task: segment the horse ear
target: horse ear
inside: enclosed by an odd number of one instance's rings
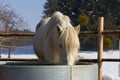
[[[80,31],[80,25],[77,25],[75,28],[75,29],[77,33],[78,35]]]
[[[57,25],[58,34],[60,35],[63,29],[64,28],[59,25]]]

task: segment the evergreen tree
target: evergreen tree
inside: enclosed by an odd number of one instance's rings
[[[54,0],[46,0],[46,2],[44,6],[44,14],[46,14],[42,17],[47,17],[52,15],[56,10],[57,12],[57,6],[56,2],[58,1]]]
[[[73,25],[82,24],[86,22],[86,24],[85,25],[81,25],[81,30],[84,31],[90,30],[95,31],[97,31],[98,23],[98,17],[102,16],[105,17],[105,26],[104,26],[106,30],[116,30],[120,29],[120,0],[47,0],[44,6],[44,13],[45,13],[44,17],[49,16],[51,16],[55,11],[59,11],[66,15],[67,15],[71,18],[72,22]],[[97,35],[88,35],[90,36],[86,35],[81,35],[80,37],[82,49],[92,50],[97,49]],[[115,40],[119,40],[119,36],[117,35],[113,36],[105,35],[105,37],[109,38],[113,41],[111,42],[118,42]],[[114,43],[112,48],[118,48],[117,43]],[[83,16],[87,16],[84,20]],[[87,21],[88,18],[88,23]]]

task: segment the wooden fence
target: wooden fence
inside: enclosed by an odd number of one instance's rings
[[[81,62],[91,62],[98,63],[98,80],[102,80],[102,62],[106,62],[104,61],[109,62],[120,62],[120,59],[110,59],[106,58],[108,59],[103,59],[103,35],[106,34],[120,34],[120,30],[104,30],[104,17],[101,17],[99,18],[98,31],[81,31],[80,34],[98,34],[98,41],[99,39],[98,44],[98,58],[96,59],[83,59],[78,61]],[[7,34],[3,33],[0,33],[0,36],[11,36],[9,37],[14,36],[34,36],[34,33],[5,33]],[[38,59],[23,59],[9,58],[0,58],[0,61],[38,61]]]

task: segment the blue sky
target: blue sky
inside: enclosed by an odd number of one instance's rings
[[[35,28],[37,24],[41,19],[41,18],[43,15],[43,11],[44,3],[47,1],[45,0],[2,0],[5,2],[3,3],[10,4],[13,9],[15,9],[15,10],[19,16],[23,17],[26,22],[27,20],[28,25],[28,29],[33,30],[31,31],[35,31]]]

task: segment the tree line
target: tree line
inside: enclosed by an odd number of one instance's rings
[[[28,29],[25,29],[28,25],[26,21],[24,21],[24,18],[17,14],[17,11],[16,13],[15,9],[12,8],[10,4],[5,4],[3,0],[0,0],[0,33],[19,33],[28,32],[32,32]],[[15,46],[21,46],[25,45],[23,46],[31,44],[33,39],[32,37],[28,38],[29,37],[20,37],[22,38],[18,37],[6,37],[0,36],[0,45]]]
[[[43,14],[44,12],[43,18],[46,17],[51,16],[55,11],[59,11],[66,15],[68,15],[71,19],[72,23],[74,26],[78,24],[82,25],[81,26],[81,31],[97,31],[98,23],[98,17],[99,17],[103,16],[105,19],[104,29],[107,30],[120,30],[120,0],[46,0],[46,2],[44,6],[44,9]],[[98,36],[96,35],[91,34],[87,35],[79,35],[80,40],[81,44],[81,49],[84,50],[97,50],[97,38]],[[110,34],[112,35],[105,35],[104,42],[104,48],[105,50],[110,49],[118,49],[119,44],[118,43],[120,36],[120,35],[116,35]]]

